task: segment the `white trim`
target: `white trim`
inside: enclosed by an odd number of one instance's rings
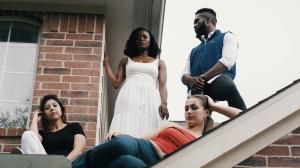
[[[102,49],[100,61],[100,69],[99,84],[99,88],[98,107],[97,117],[96,130],[96,140],[95,145],[96,145],[102,142],[104,138],[107,133],[107,119],[108,121],[107,115],[106,100],[107,98],[106,87],[104,79],[105,79],[104,74],[103,61],[104,57],[105,45],[105,33],[106,35],[105,28],[105,19],[103,19],[103,25],[102,40],[102,44],[101,49]]]
[[[190,167],[188,168],[199,167],[216,168],[221,167],[223,168],[232,167],[239,163],[271,143],[298,127],[300,122],[300,106],[299,102],[300,92],[300,82],[298,82],[262,103],[253,108],[244,114],[212,132],[202,138],[170,156],[153,167],[158,168],[162,167],[167,168],[173,168]]]

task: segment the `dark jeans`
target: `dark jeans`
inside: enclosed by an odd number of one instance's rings
[[[72,162],[72,168],[142,168],[147,166],[153,164],[159,160],[159,158],[151,142],[143,139],[134,138],[130,136],[126,135],[120,135],[105,143],[97,146],[87,151],[81,155],[77,159]]]
[[[241,110],[245,110],[246,108],[246,106],[239,92],[236,87],[235,83],[234,82],[229,76],[230,75],[222,74],[211,83],[209,85],[207,82],[204,88],[204,93],[205,95],[209,95],[213,100],[218,101],[227,101],[229,106],[235,107],[241,109]]]

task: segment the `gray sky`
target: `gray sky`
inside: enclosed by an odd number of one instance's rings
[[[199,44],[199,40],[195,38],[193,27],[194,14],[197,9],[205,7],[213,8],[216,11],[218,22],[216,27],[222,31],[231,31],[237,36],[240,46],[237,63],[237,74],[235,82],[247,106],[250,107],[259,101],[273,94],[280,89],[296,80],[300,78],[300,69],[298,66],[300,62],[300,43],[296,40],[300,39],[300,24],[299,20],[300,16],[300,11],[297,9],[300,5],[300,1],[296,0],[253,0],[249,1],[241,0],[228,0],[224,1],[216,0],[190,0],[186,1],[178,0],[167,0],[166,4],[161,58],[165,60],[167,66],[168,80],[168,94],[169,92],[168,104],[171,120],[182,120],[184,116],[184,105],[186,97],[186,89],[179,79],[189,53],[192,48]],[[218,116],[214,116],[217,121],[223,121],[225,118]]]

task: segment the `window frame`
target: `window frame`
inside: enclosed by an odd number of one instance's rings
[[[36,20],[28,18],[16,16],[1,16],[0,18],[0,22],[10,22],[10,25],[8,37],[5,43],[8,45],[10,43],[29,44],[36,44],[36,49],[34,59],[32,75],[32,85],[27,89],[31,90],[30,96],[27,102],[25,103],[28,103],[27,119],[26,121],[25,128],[28,128],[29,126],[30,116],[32,109],[33,97],[34,89],[36,78],[37,66],[38,62],[38,58],[40,46],[41,33],[42,29],[42,23]],[[9,41],[11,30],[11,26],[13,22],[20,23],[28,24],[34,26],[38,27],[37,41],[36,43],[16,42],[11,42]],[[16,103],[20,103],[21,104],[25,102],[25,101],[16,102]],[[11,128],[9,127],[1,127],[1,129],[4,128],[4,129]],[[0,78],[0,82],[3,83],[1,80],[3,80],[2,77]],[[3,72],[2,71],[1,76],[2,76],[5,73]],[[12,128],[19,128],[21,127],[10,127]],[[24,72],[25,75],[28,72]],[[19,73],[22,74],[24,73]]]

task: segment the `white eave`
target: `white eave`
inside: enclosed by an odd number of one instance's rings
[[[197,140],[191,143],[153,166],[155,168],[180,168],[184,167],[193,168],[230,168],[236,165],[283,136],[300,126],[300,105],[299,101],[300,95],[300,80],[297,80],[292,84],[282,89],[275,94],[255,105],[242,114]]]

